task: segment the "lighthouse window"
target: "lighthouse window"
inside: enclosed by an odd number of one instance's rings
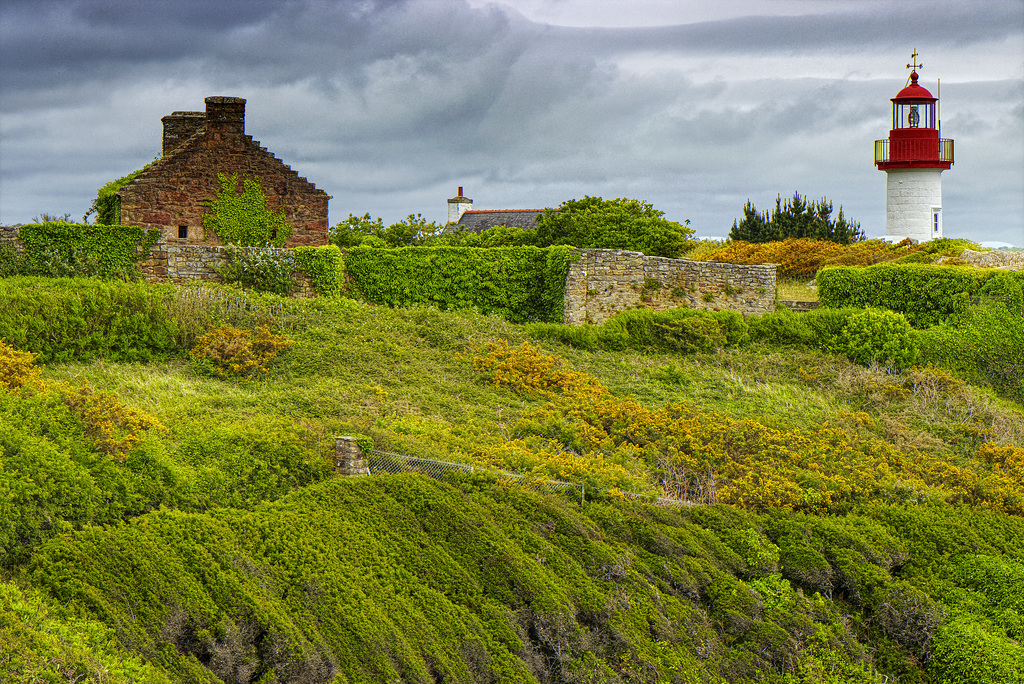
[[[936,209],[937,210],[933,210],[933,233],[937,235],[940,233],[940,211]]]
[[[893,123],[895,128],[935,128],[934,113],[934,103],[901,103],[895,105],[893,110],[894,118]]]

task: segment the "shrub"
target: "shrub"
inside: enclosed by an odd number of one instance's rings
[[[752,316],[746,320],[749,327],[751,341],[774,345],[808,345],[814,342],[814,334],[807,322],[807,316],[795,314],[787,308],[781,307],[772,312],[758,316]]]
[[[286,296],[292,293],[298,286],[293,272],[297,269],[297,262],[291,250],[242,247],[235,245],[229,245],[224,249],[225,265],[217,270],[226,283],[238,283],[244,288]]]
[[[39,375],[40,370],[33,365],[35,357],[32,353],[19,351],[0,339],[0,387],[5,387],[9,389],[18,389]]]
[[[620,312],[601,325],[572,326],[559,324],[532,325],[527,327],[528,333],[537,338],[555,339],[567,344],[591,350],[599,349],[612,350],[634,349],[642,351],[657,350],[685,353],[709,352],[719,348],[740,346],[748,340],[748,326],[738,312],[679,309],[658,312],[648,309],[635,309]]]
[[[98,356],[111,360],[140,361],[164,357],[176,351],[176,324],[168,309],[168,302],[175,292],[172,286],[100,281],[91,279],[53,280],[20,277],[0,281],[0,336],[14,347],[37,354],[42,363],[88,360]]]
[[[834,344],[834,349],[844,354],[854,361],[863,365],[874,363],[902,368],[912,365],[917,359],[919,352],[918,340],[913,330],[902,314],[876,309],[868,309],[850,317],[838,342]]]
[[[921,343],[921,361],[949,369],[972,381],[989,384],[1003,395],[1024,403],[1024,365],[1020,361],[1024,356],[1024,319],[1017,311],[1011,311],[1004,303],[990,303],[968,308],[961,314],[948,319],[942,324],[918,332]]]
[[[277,356],[279,352],[294,344],[284,336],[272,334],[265,326],[258,327],[255,332],[223,325],[211,330],[200,338],[191,353],[193,358],[201,368],[221,378],[234,378],[247,381],[268,371],[267,364]]]

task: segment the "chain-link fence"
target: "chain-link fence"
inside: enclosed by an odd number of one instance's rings
[[[434,460],[375,450],[363,454],[371,474],[410,472],[419,472],[440,480],[450,473],[462,473],[485,472],[496,474],[499,479],[499,483],[505,486],[515,486],[544,493],[568,495],[579,498],[581,503],[585,500],[583,485],[564,481],[541,479],[500,471],[493,471],[462,464]]]

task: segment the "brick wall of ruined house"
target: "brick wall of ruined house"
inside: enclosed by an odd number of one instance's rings
[[[681,307],[708,310],[733,310],[745,314],[763,313],[775,310],[776,265],[768,264],[750,266],[646,256],[638,252],[619,250],[581,249],[577,263],[571,264],[566,283],[564,323],[576,325],[587,323],[601,324],[617,312],[638,308],[665,310]]]

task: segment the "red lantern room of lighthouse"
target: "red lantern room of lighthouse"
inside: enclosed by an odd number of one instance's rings
[[[941,172],[950,168],[953,163],[953,139],[940,139],[937,115],[937,99],[926,89],[918,84],[919,77],[917,71],[922,65],[915,62],[918,54],[914,51],[909,82],[892,100],[892,128],[889,133],[889,138],[875,141],[874,158],[875,166],[887,174],[886,211],[886,238],[891,241],[899,241],[905,238],[923,241],[942,237],[941,194]]]

